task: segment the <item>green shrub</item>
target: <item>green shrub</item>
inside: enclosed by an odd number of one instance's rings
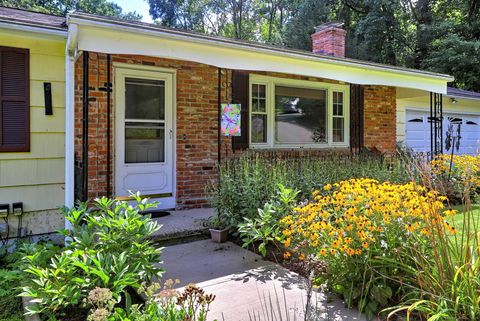
[[[71,229],[60,232],[70,240],[69,244],[53,255],[47,264],[42,263],[42,256],[48,249],[25,256],[26,266],[26,272],[31,275],[31,283],[24,287],[22,295],[33,298],[36,304],[29,312],[33,314],[42,312],[60,314],[68,307],[83,307],[86,296],[95,287],[108,288],[116,300],[129,288],[138,288],[142,282],[152,280],[153,276],[160,276],[162,270],[156,266],[160,261],[160,250],[155,247],[150,239],[151,235],[160,228],[158,224],[140,213],[156,205],[143,200],[137,194],[136,199],[138,205],[132,206],[125,202],[120,202],[105,198],[98,199],[94,202],[93,207],[88,207],[86,203],[81,203],[71,209],[64,209],[65,218],[73,225]]]
[[[238,231],[243,242],[243,247],[247,247],[258,244],[258,251],[264,256],[266,256],[267,248],[266,249],[267,244],[275,244],[280,241],[282,235],[281,230],[280,219],[287,215],[292,211],[297,199],[299,192],[292,189],[285,188],[282,184],[278,185],[279,190],[277,196],[270,202],[265,204],[263,209],[258,208],[258,216],[254,218],[244,218],[244,222],[238,225]]]
[[[275,155],[246,154],[240,157],[225,161],[219,168],[219,181],[210,185],[207,189],[211,204],[217,210],[220,217],[235,231],[238,224],[243,222],[244,218],[256,218],[258,208],[263,208],[266,203],[275,198],[279,184],[300,192],[297,198],[301,200],[309,199],[313,191],[325,185],[352,178],[366,177],[384,181],[403,183],[409,180],[403,162],[394,158],[387,159],[381,156],[368,154],[350,155],[330,154],[325,156],[293,157],[280,158]]]

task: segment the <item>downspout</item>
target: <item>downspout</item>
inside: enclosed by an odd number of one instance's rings
[[[83,197],[82,201],[86,201],[88,198],[88,145],[88,129],[89,121],[88,123],[89,111],[89,52],[84,50],[83,55],[83,117],[82,124],[83,122],[82,139],[82,165]]]
[[[110,179],[111,179],[110,175],[111,167],[111,148],[110,144],[111,140],[111,134],[110,130],[111,126],[111,72],[111,58],[110,54],[107,54],[107,82],[106,86],[107,96],[107,171],[106,175],[107,183],[106,181],[107,187],[107,197],[111,197],[111,184]]]
[[[65,106],[66,110],[65,121],[65,181],[64,202],[66,207],[70,208],[74,206],[74,127],[75,119],[74,106],[75,102],[74,83],[74,67],[77,43],[78,29],[77,24],[70,24],[68,30],[68,34],[66,46],[65,61]],[[69,221],[65,219],[65,229],[71,229],[71,225]]]

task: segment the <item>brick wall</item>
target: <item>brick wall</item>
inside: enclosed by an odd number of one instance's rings
[[[155,66],[176,69],[177,73],[176,96],[177,94],[176,119],[176,191],[178,208],[207,206],[204,190],[206,185],[215,175],[218,156],[217,126],[218,68],[191,62],[140,56],[111,55],[112,65],[116,62]],[[88,155],[88,198],[105,195],[107,190],[107,142],[106,138],[107,124],[107,114],[106,93],[100,90],[106,81],[107,70],[106,55],[91,52],[89,60],[89,125],[88,138],[89,142]],[[75,75],[75,158],[77,162],[82,160],[82,124],[83,56],[76,61]],[[222,79],[222,101],[230,97],[229,72],[224,69]],[[111,146],[112,156],[110,160],[113,170],[113,139],[114,133],[113,129],[114,121],[112,116],[111,121]],[[228,151],[229,139],[223,138],[222,152]],[[112,190],[114,179],[112,171],[110,175]],[[112,92],[112,114],[114,113],[113,96]]]
[[[394,153],[396,148],[396,87],[380,86],[365,86],[364,97],[364,141],[365,147],[372,149],[375,148],[384,153]]]
[[[216,178],[216,164],[218,160],[218,142],[217,138],[218,124],[218,68],[211,66],[192,62],[142,56],[111,55],[112,65],[116,62],[155,66],[177,70],[176,93],[177,97],[176,116],[176,186],[177,208],[183,208],[209,206],[204,193],[206,185]],[[89,64],[89,107],[88,186],[90,198],[105,195],[107,191],[107,102],[106,93],[101,90],[107,79],[107,69],[106,54],[90,53]],[[395,89],[389,87],[367,86],[365,90],[365,143],[367,147],[375,147],[384,152],[395,151]],[[75,67],[75,161],[82,162],[82,123],[83,57],[79,57]],[[231,70],[222,70],[221,98],[223,103],[231,100]],[[114,93],[112,93],[111,124],[111,161],[110,177],[112,190],[114,190],[113,162],[114,148],[114,120],[112,116],[115,109],[113,102]],[[223,158],[231,156],[231,138],[222,137],[220,149]],[[261,73],[272,76],[336,83],[332,80],[273,73]],[[299,150],[292,153],[317,154],[325,151],[312,151],[306,152]],[[285,153],[291,155],[292,151],[285,151]]]

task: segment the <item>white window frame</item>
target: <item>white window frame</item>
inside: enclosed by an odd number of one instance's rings
[[[254,149],[277,148],[316,148],[349,147],[350,137],[350,113],[350,94],[349,85],[345,84],[336,84],[313,81],[302,80],[274,77],[254,74],[250,74],[249,79],[249,134],[249,146]],[[275,142],[275,86],[282,86],[322,90],[326,90],[327,94],[327,143],[306,143],[302,144],[282,143]],[[252,84],[266,85],[266,91],[267,130],[267,143],[256,143],[251,141],[252,99]],[[343,92],[344,103],[343,101],[344,123],[344,142],[333,142],[333,92]]]

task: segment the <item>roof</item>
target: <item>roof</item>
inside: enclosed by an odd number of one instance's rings
[[[447,90],[447,96],[461,98],[472,99],[476,99],[480,100],[480,93],[476,93],[478,92],[464,90],[451,87],[448,87]]]
[[[143,30],[151,32],[166,33],[173,35],[187,37],[201,41],[205,41],[216,42],[217,44],[230,45],[247,49],[261,49],[283,54],[290,54],[307,58],[315,58],[334,63],[353,65],[363,68],[387,70],[410,74],[423,75],[423,76],[453,81],[453,76],[427,71],[377,63],[355,59],[331,56],[315,53],[308,51],[288,48],[283,46],[270,45],[252,41],[240,40],[205,34],[188,30],[179,29],[166,27],[155,24],[136,21],[126,21],[118,18],[101,16],[77,11],[68,15],[67,24],[74,20],[84,20],[104,24],[116,25],[132,29]]]
[[[13,8],[4,7],[0,7],[0,22],[3,22],[13,24],[49,29],[67,31],[66,18],[64,17],[55,15],[36,12]]]

